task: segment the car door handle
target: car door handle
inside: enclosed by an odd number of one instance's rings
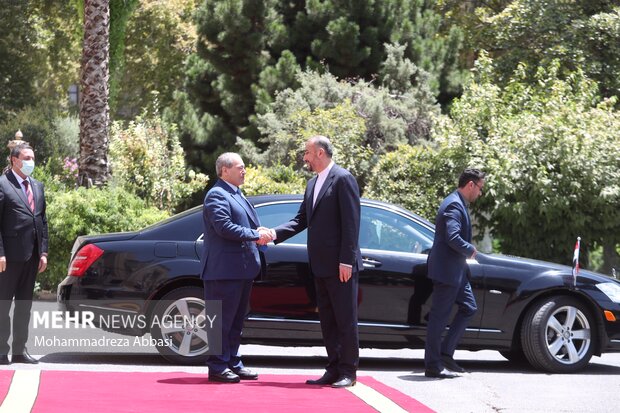
[[[374,268],[379,267],[383,264],[380,261],[374,260],[370,258],[364,257],[362,257],[363,265],[364,268]]]

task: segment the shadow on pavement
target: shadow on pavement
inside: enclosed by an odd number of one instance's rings
[[[169,367],[174,366],[157,354],[149,355],[136,355],[101,353],[88,354],[80,353],[52,353],[39,358],[41,362],[55,364],[75,364],[90,365],[103,364],[126,365],[159,366]],[[412,371],[410,375],[401,376],[402,380],[419,381],[437,380],[423,376],[424,368],[423,360],[418,358],[388,358],[361,357],[360,362],[360,369],[366,371]],[[298,368],[302,369],[323,368],[326,363],[326,358],[321,356],[302,356],[244,355],[244,362],[254,368]],[[550,375],[551,373],[539,371],[524,363],[515,363],[505,360],[459,360],[459,365],[466,369],[468,373],[492,373]],[[602,364],[595,360],[577,374],[614,375],[620,375],[620,367]]]

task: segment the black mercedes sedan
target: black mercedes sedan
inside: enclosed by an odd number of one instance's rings
[[[471,350],[496,349],[509,360],[526,361],[539,370],[562,373],[572,372],[585,368],[593,355],[620,350],[620,282],[611,277],[583,270],[575,280],[570,267],[539,261],[500,255],[479,253],[474,260],[468,260],[471,284],[479,307],[458,348]],[[69,274],[58,287],[58,301],[61,311],[74,315],[86,310],[109,313],[133,313],[149,319],[171,316],[204,314],[203,285],[200,279],[203,228],[201,207],[196,207],[140,231],[79,237],[74,244]],[[360,274],[359,311],[360,345],[372,348],[423,348],[433,283],[426,276],[427,255],[433,243],[434,229],[432,224],[407,210],[391,204],[362,199],[360,240],[364,269]],[[313,281],[308,269],[305,231],[277,246],[271,244],[261,256],[264,271],[255,281],[243,334],[245,343],[301,346],[322,344]],[[177,328],[164,328],[157,324],[114,326],[114,332],[141,337],[149,332],[157,341],[157,350],[172,363],[197,364],[205,360],[209,344],[203,329],[185,325]],[[289,220],[298,210],[302,196],[259,196],[250,198],[264,226],[272,227]]]

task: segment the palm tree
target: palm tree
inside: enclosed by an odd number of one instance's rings
[[[109,140],[109,55],[109,37],[110,21],[109,0],[84,0],[84,37],[82,53],[80,83],[81,90],[80,97],[80,147],[78,184],[87,187],[104,185],[109,178],[109,166],[107,157]]]

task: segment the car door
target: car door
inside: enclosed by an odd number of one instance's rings
[[[434,232],[427,224],[399,211],[376,204],[367,204],[362,206],[360,230],[360,245],[363,259],[364,269],[360,274],[359,313],[360,335],[363,340],[372,342],[374,337],[380,336],[383,341],[403,342],[423,344],[430,307],[433,284],[427,277],[427,257],[433,243]],[[483,280],[479,265],[473,260],[469,260],[472,277],[472,287],[479,304],[484,300]],[[482,311],[475,315],[465,336],[471,338],[477,336]]]
[[[274,317],[305,320],[318,320],[314,282],[309,270],[307,248],[307,232],[304,231],[277,245],[270,244],[263,255],[265,270],[254,284],[251,297],[251,310],[250,317]],[[257,205],[257,210],[262,226],[272,228],[288,221],[296,215],[301,201],[291,200]]]
[[[364,268],[360,273],[359,304],[359,314],[360,337],[364,341],[410,341],[412,337],[423,335],[425,323],[423,309],[432,291],[432,285],[426,277],[426,267],[427,253],[432,245],[432,230],[423,226],[397,211],[374,204],[363,204],[362,209],[359,239]]]

